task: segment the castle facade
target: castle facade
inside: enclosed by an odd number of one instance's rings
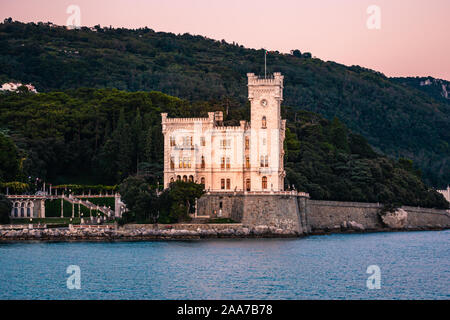
[[[251,118],[250,123],[242,119],[239,126],[223,126],[223,113],[219,111],[209,112],[207,118],[169,118],[167,113],[162,113],[162,130],[164,137],[164,187],[177,180],[192,181],[204,184],[205,190],[217,192],[244,191],[272,192],[277,191],[283,191],[285,174],[283,162],[284,152],[283,145],[285,137],[286,120],[282,120],[280,112],[283,95],[283,76],[279,72],[268,78],[263,78],[256,76],[252,73],[248,73],[248,96],[251,106]]]

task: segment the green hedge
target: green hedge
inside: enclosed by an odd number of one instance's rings
[[[61,217],[61,202],[60,198],[55,200],[45,200],[45,207],[46,217]],[[72,217],[72,204],[64,199],[63,201],[63,216],[68,218]],[[89,209],[82,205],[80,205],[80,210],[84,217],[89,217]],[[78,217],[80,216],[78,208],[78,204],[74,204],[74,216]],[[92,216],[97,216],[97,210],[92,210],[91,212]],[[103,216],[102,212],[98,211],[98,216]]]

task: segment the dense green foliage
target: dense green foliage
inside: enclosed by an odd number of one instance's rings
[[[160,205],[160,215],[159,222],[164,223],[169,223],[190,220],[189,214],[195,212],[195,200],[201,197],[204,192],[202,184],[191,182],[176,181],[170,184],[169,188],[165,189],[159,197]]]
[[[26,176],[39,177],[55,184],[64,183],[117,183],[122,178],[137,171],[137,161],[155,163],[160,163],[162,154],[151,148],[161,145],[160,113],[162,109],[180,114],[177,110],[182,110],[186,102],[158,93],[128,93],[111,90],[80,89],[66,93],[30,94],[17,95],[13,94],[0,95],[0,124],[8,128],[12,138],[24,156],[23,167]],[[143,115],[139,134],[145,135],[145,141],[134,148],[128,149],[133,145],[134,137],[137,127],[132,127],[137,121],[138,107]],[[7,157],[10,152],[2,147],[1,154],[8,153],[1,157]],[[125,113],[128,119],[123,119]]]
[[[34,190],[33,185],[32,185],[18,181],[14,181],[10,182],[0,182],[0,192],[4,193],[15,194],[23,194],[29,192],[33,193],[38,190]],[[0,166],[1,168],[2,164],[0,161]]]
[[[0,171],[0,181],[11,181],[15,179],[19,174],[19,166],[20,162],[19,155],[17,148],[12,140],[4,134],[0,132],[0,164],[1,162]]]
[[[109,185],[90,185],[66,184],[61,185],[53,185],[51,189],[58,189],[58,193],[61,193],[62,191],[67,194],[71,193],[77,195],[87,194],[98,195],[107,193],[112,194],[117,191],[118,187],[117,185],[107,186]]]
[[[151,173],[161,178],[162,167],[163,145],[161,129],[161,112],[168,112],[172,116],[186,117],[195,114],[205,115],[207,111],[225,109],[220,102],[190,104],[186,101],[157,92],[141,92],[129,93],[117,90],[101,89],[79,89],[66,92],[57,92],[38,94],[0,94],[0,123],[9,131],[23,158],[23,171],[20,175],[43,178],[55,185],[61,183],[115,184],[131,174],[139,173]],[[238,120],[248,116],[246,109],[232,101],[228,100],[229,105],[233,106],[233,110],[229,112],[227,124],[237,124]],[[115,187],[72,185],[60,186],[69,189],[88,192],[88,187],[93,192],[115,190]]]
[[[414,88],[419,90],[425,93],[431,97],[442,102],[450,104],[450,82],[445,80],[433,78],[434,77],[398,77],[390,79],[393,81],[408,87]],[[445,91],[447,91],[447,98],[445,95]]]
[[[313,199],[323,199],[349,201],[376,202],[391,204],[406,204],[414,206],[447,208],[448,204],[439,192],[431,190],[421,181],[421,171],[414,167],[412,161],[401,158],[397,161],[392,160],[375,153],[363,137],[350,131],[336,118],[330,121],[310,112],[299,112],[289,111],[295,114],[296,122],[287,122],[288,129],[286,133],[286,147],[287,153],[285,163],[287,175],[286,179],[289,186],[294,185],[296,189],[307,190]]]
[[[264,50],[247,49],[242,46],[186,34],[181,35],[159,32],[146,28],[136,30],[99,28],[94,32],[87,28],[72,30],[40,24],[12,22],[0,23],[0,82],[15,80],[34,84],[39,91],[61,90],[81,87],[114,88],[131,91],[143,90],[147,91],[156,90],[192,101],[215,99],[224,100],[234,96],[242,104],[246,99],[246,72],[262,73]],[[330,120],[337,117],[353,131],[362,135],[378,150],[396,158],[401,157],[413,159],[419,166],[427,183],[437,187],[446,185],[450,179],[450,105],[441,99],[435,99],[426,93],[388,78],[377,72],[356,66],[348,67],[330,61],[326,62],[296,50],[292,55],[272,52],[268,55],[268,72],[279,71],[285,75],[285,86],[284,97],[286,105],[318,113]],[[40,158],[42,163],[55,163],[48,168],[60,169],[61,163],[69,164],[70,170],[81,166],[81,173],[92,174],[85,171],[86,163],[77,162],[82,153],[89,160],[93,154],[85,154],[100,146],[107,127],[101,127],[102,120],[85,125],[93,116],[110,117],[109,113],[104,114],[97,108],[91,108],[91,102],[81,108],[75,95],[69,105],[73,118],[58,123],[59,114],[46,114],[54,119],[48,130],[60,131],[71,130],[74,137],[70,153],[57,158]],[[34,148],[49,148],[49,152],[59,153],[64,147],[61,139],[47,136]],[[134,169],[135,159],[124,159],[114,169],[114,175],[123,177],[125,171]],[[28,133],[42,129],[42,121],[36,119]],[[114,148],[110,143],[104,152],[105,157],[114,156]],[[45,115],[46,109],[57,102],[52,102],[37,109],[37,113]],[[78,143],[76,137],[80,139],[86,135],[91,135],[88,145]],[[141,120],[153,123],[156,119],[145,120],[144,112],[141,108]],[[129,132],[133,128],[123,127],[122,132]],[[70,129],[65,128],[74,121],[76,125]],[[157,158],[157,153],[149,153]],[[117,109],[113,116],[118,116]]]
[[[121,183],[119,188],[122,199],[130,211],[124,215],[124,222],[128,223],[134,221],[141,223],[173,223],[190,220],[189,214],[194,212],[195,199],[200,198],[203,193],[203,186],[192,182],[184,182],[180,181],[172,183],[169,188],[165,189],[162,193],[158,194],[158,188],[151,184],[151,179],[145,178],[141,176],[130,176]]]
[[[9,216],[11,212],[12,208],[12,204],[11,202],[5,195],[1,194],[0,195],[0,224],[7,224],[10,222],[10,218]]]
[[[159,201],[156,188],[150,185],[144,178],[136,176],[130,176],[123,181],[119,186],[119,190],[122,200],[126,205],[129,212],[125,216],[126,222],[136,221],[139,222],[156,222],[159,210]]]
[[[73,91],[38,94],[14,94],[0,95],[0,123],[8,124],[12,139],[16,144],[23,158],[23,169],[19,176],[41,177],[52,184],[74,182],[78,176],[89,178],[88,183],[117,184],[127,177],[137,173],[150,182],[144,182],[157,188],[157,184],[162,182],[162,164],[163,148],[160,117],[160,112],[168,112],[172,116],[206,116],[208,111],[230,109],[224,120],[226,124],[237,124],[239,119],[248,119],[249,107],[230,100],[191,104],[186,101],[156,92],[138,92],[132,93],[106,89],[79,89]],[[406,160],[394,161],[375,153],[363,137],[353,133],[336,119],[329,121],[316,114],[283,107],[283,117],[288,119],[288,129],[286,133],[286,183],[300,190],[308,192],[316,199],[326,199],[360,201],[391,202],[428,207],[445,207],[446,203],[440,194],[427,189],[421,180],[419,170]],[[64,187],[75,190],[81,188],[87,193],[86,187],[71,184]],[[96,188],[113,190],[117,187],[91,186],[94,193]],[[148,220],[151,214],[141,210],[143,220]],[[184,209],[176,209],[176,217]],[[166,221],[172,221],[178,218],[169,217]]]

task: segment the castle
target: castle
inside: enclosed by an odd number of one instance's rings
[[[209,112],[207,118],[169,118],[167,113],[162,113],[162,130],[164,137],[164,187],[177,180],[192,181],[203,184],[206,191],[219,192],[241,191],[274,192],[283,191],[285,173],[283,163],[284,151],[283,146],[285,135],[286,120],[282,120],[280,112],[283,95],[283,76],[278,72],[269,77],[262,78],[248,72],[248,98],[251,104],[251,122],[241,120],[239,126],[223,126],[223,115],[221,111]]]

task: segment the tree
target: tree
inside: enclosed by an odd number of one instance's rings
[[[11,181],[15,179],[19,173],[19,165],[20,163],[18,150],[16,146],[9,137],[5,136],[4,134],[0,133],[0,181]]]
[[[201,197],[204,194],[203,185],[192,182],[177,181],[170,184],[169,188],[165,190],[160,197],[161,201],[161,219],[165,222],[177,222],[189,220],[189,213],[194,213],[195,200]]]
[[[11,202],[5,195],[1,194],[0,195],[0,224],[8,224],[10,221],[10,215],[12,208],[12,204]]]
[[[300,51],[301,50],[296,49],[294,50],[292,50],[292,54],[293,56],[301,58],[302,56],[302,55]]]
[[[123,201],[134,216],[135,222],[154,222],[158,214],[159,204],[156,192],[156,188],[153,188],[144,178],[136,176],[130,176],[120,184],[119,189],[120,194]]]

